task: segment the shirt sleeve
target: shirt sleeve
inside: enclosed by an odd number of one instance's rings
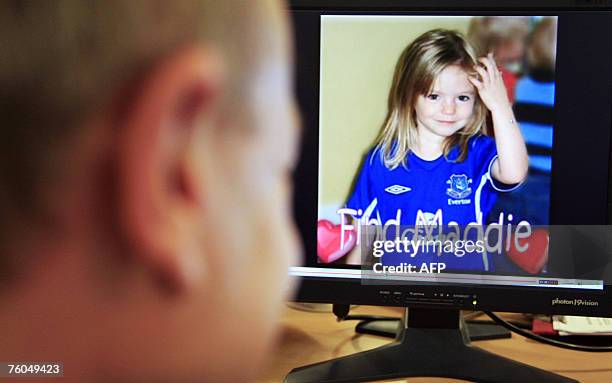
[[[488,179],[490,184],[493,189],[499,192],[509,192],[514,190],[521,186],[522,183],[514,184],[505,184],[496,180],[493,176],[492,169],[493,164],[498,157],[496,146],[494,139],[487,136],[481,135],[474,138],[471,144],[473,148],[474,154],[476,161],[477,170],[479,174],[488,174]]]

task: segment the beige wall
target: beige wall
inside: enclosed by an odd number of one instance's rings
[[[324,16],[321,25],[321,75],[319,152],[320,159],[319,180],[319,218],[334,219],[333,211],[342,205],[350,192],[350,187],[364,153],[372,144],[385,117],[387,98],[396,61],[404,48],[419,35],[431,29],[440,28],[453,29],[467,34],[470,17],[360,16]]]

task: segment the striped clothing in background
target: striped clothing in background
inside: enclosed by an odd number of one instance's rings
[[[530,170],[549,174],[551,171],[553,134],[555,85],[552,75],[533,76],[522,77],[518,82],[515,89],[515,98],[514,111],[527,145],[530,163]]]

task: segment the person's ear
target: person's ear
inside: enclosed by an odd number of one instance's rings
[[[178,291],[184,291],[201,282],[206,268],[206,261],[200,247],[201,223],[206,207],[206,192],[190,161],[189,154],[190,146],[197,129],[208,129],[217,111],[222,86],[221,75],[221,60],[216,52],[202,47],[189,47],[173,53],[158,62],[129,93],[129,105],[122,114],[120,131],[118,132],[117,185],[120,230],[132,257],[149,269],[155,278],[163,281],[165,287]]]

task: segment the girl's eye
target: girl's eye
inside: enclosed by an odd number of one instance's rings
[[[458,97],[459,100],[463,102],[469,101],[470,99],[470,97],[465,95],[462,95]]]
[[[431,94],[426,97],[430,100],[437,100],[439,99],[439,95],[435,94]]]

